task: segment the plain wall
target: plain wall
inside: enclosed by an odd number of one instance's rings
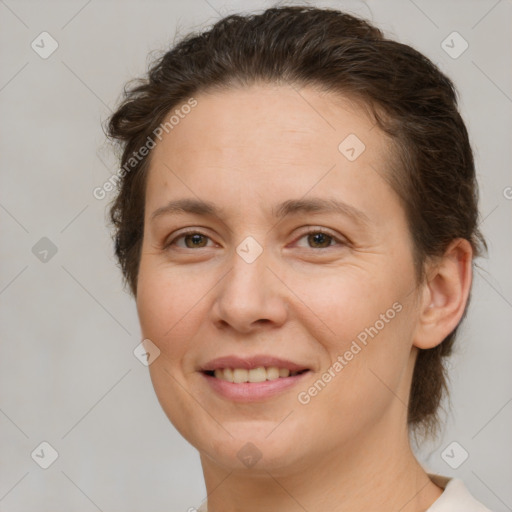
[[[261,10],[274,4],[261,1],[188,0],[184,1],[38,1],[8,0],[0,3],[0,41],[3,49],[0,73],[1,165],[0,204],[1,226],[0,308],[1,322],[0,385],[0,511],[184,511],[203,502],[205,490],[197,451],[182,439],[164,415],[153,392],[148,371],[132,354],[141,339],[134,301],[123,289],[106,221],[106,208],[113,195],[98,201],[92,194],[118,167],[105,146],[101,124],[115,106],[126,81],[145,72],[150,50],[163,50],[179,35],[208,26],[222,15],[238,11]],[[510,1],[367,1],[310,2],[367,16],[387,33],[423,52],[455,81],[475,152],[481,195],[482,229],[489,243],[489,257],[479,261],[468,318],[463,325],[451,365],[452,411],[439,441],[419,451],[420,460],[432,471],[462,478],[472,493],[496,512],[512,511],[512,379],[510,369],[512,350],[511,201],[512,47],[510,43],[512,8]],[[454,440],[470,455],[458,469],[450,468],[441,455]],[[441,45],[456,30],[470,45],[462,55],[453,59]],[[42,469],[30,455],[37,448],[51,457],[50,449],[38,446],[45,440],[58,452],[58,459],[47,469]],[[45,60],[30,46],[34,40],[39,52],[50,50],[52,42],[42,32],[47,31],[58,44],[57,50]]]

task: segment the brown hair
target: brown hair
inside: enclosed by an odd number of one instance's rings
[[[259,82],[307,85],[362,101],[393,144],[393,169],[386,178],[402,200],[414,244],[414,257],[419,283],[425,278],[424,269],[428,259],[442,254],[453,239],[461,237],[469,240],[477,257],[487,245],[478,228],[478,193],[472,152],[466,128],[458,111],[456,93],[452,82],[426,57],[409,46],[385,38],[381,31],[363,20],[336,10],[297,6],[285,6],[246,16],[231,15],[220,20],[209,30],[187,35],[153,64],[146,77],[125,88],[123,102],[109,120],[108,134],[122,146],[121,167],[129,172],[123,173],[118,192],[110,208],[110,218],[115,230],[115,252],[125,279],[135,297],[144,223],[145,178],[151,154],[141,159],[133,158],[148,141],[154,141],[155,131],[170,111],[197,93],[208,90],[247,86]],[[435,435],[438,424],[438,410],[447,386],[443,358],[451,353],[457,328],[435,348],[420,351],[415,365],[408,410],[408,423],[417,432]]]

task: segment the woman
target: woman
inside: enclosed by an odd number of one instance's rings
[[[153,65],[148,77],[128,90],[122,104],[109,120],[109,133],[123,148],[118,194],[111,208],[116,254],[136,303],[154,388],[164,411],[176,428],[200,453],[208,496],[199,510],[213,512],[270,510],[291,511],[485,511],[460,481],[426,473],[410,448],[410,435],[435,436],[439,405],[446,388],[443,361],[449,354],[470,297],[473,260],[486,246],[478,227],[477,189],[471,146],[457,106],[453,84],[428,59],[408,46],[390,40],[365,21],[334,10],[299,7],[269,8],[260,15],[226,17],[204,33],[187,36]]]

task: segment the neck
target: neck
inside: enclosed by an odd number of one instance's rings
[[[286,467],[258,468],[258,465],[246,470],[228,470],[219,466],[209,457],[201,455],[203,470],[208,497],[208,512],[253,512],[265,510],[278,510],[282,512],[318,512],[328,510],[335,512],[365,512],[369,510],[411,512],[425,512],[443,491],[432,482],[413,454],[409,442],[407,428],[397,429],[396,425],[388,425],[387,430],[382,424],[343,445],[320,454],[314,459],[302,460]]]

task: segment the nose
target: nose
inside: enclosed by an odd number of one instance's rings
[[[244,334],[263,328],[274,328],[281,325],[286,321],[287,309],[286,287],[278,276],[278,272],[274,270],[267,251],[263,251],[257,259],[249,263],[235,251],[231,260],[232,266],[216,288],[217,292],[212,309],[214,320],[218,327],[223,329],[230,328]]]

